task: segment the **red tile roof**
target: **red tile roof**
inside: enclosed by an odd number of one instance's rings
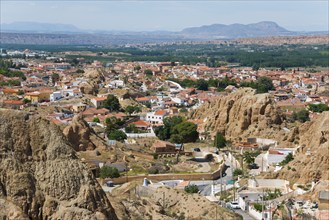
[[[150,123],[142,120],[140,120],[138,121],[130,123],[133,124],[137,126],[141,126],[146,127],[150,126]]]
[[[166,115],[167,113],[167,111],[165,110],[158,110],[153,114],[158,115]]]

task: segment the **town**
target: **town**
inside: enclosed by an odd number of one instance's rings
[[[60,127],[79,157],[89,168],[98,179],[105,192],[114,193],[126,184],[135,183],[135,188],[129,188],[129,195],[134,192],[134,197],[152,195],[159,186],[166,186],[191,193],[197,193],[215,203],[233,210],[245,219],[278,219],[289,216],[295,219],[301,216],[308,218],[326,219],[329,201],[327,187],[320,177],[299,182],[297,177],[292,185],[285,175],[276,176],[281,170],[300,172],[290,165],[297,153],[302,153],[306,157],[313,157],[312,146],[301,145],[295,137],[298,132],[294,127],[303,122],[320,120],[323,116],[322,112],[329,110],[329,68],[280,68],[255,66],[223,65],[211,67],[205,63],[185,64],[179,61],[163,62],[121,61],[107,62],[96,60],[91,61],[79,56],[73,59],[66,58],[64,53],[57,53],[27,49],[21,50],[9,50],[1,49],[0,72],[0,109],[11,109],[42,116]],[[246,105],[251,107],[242,114],[250,116],[251,120],[259,120],[252,117],[256,108],[264,117],[271,118],[274,129],[277,129],[274,124],[278,124],[280,132],[287,138],[263,135],[261,125],[255,128],[259,135],[244,132],[254,125],[252,121],[246,121],[232,130],[228,128],[223,132],[215,129],[217,121],[206,111],[215,112],[217,107],[211,104],[221,102],[233,106],[240,102],[240,112]],[[277,113],[272,110],[272,105],[278,106],[281,111]],[[225,124],[233,123],[228,114]],[[243,135],[234,135],[240,128]],[[258,97],[254,101],[248,95]],[[317,193],[315,198],[313,193],[315,189]],[[284,125],[281,118],[286,119]]]

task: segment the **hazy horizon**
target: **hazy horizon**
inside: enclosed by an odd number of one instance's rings
[[[257,23],[261,21],[271,21],[275,22],[280,26],[292,31],[328,31],[329,22],[328,1],[75,1],[1,1],[1,24],[17,22],[33,22],[59,24],[69,24],[83,30],[126,31],[180,31],[185,28],[192,27],[215,24],[225,24],[227,25],[237,23],[244,24]]]

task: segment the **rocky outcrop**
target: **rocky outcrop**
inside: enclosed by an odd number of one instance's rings
[[[99,90],[99,84],[105,81],[104,72],[104,70],[97,68],[99,69],[94,68],[96,69],[85,69],[84,77],[87,79],[87,82],[81,85],[80,88],[81,92],[85,94],[96,95],[98,95],[97,94]]]
[[[195,119],[202,119],[203,123],[204,131],[209,132],[213,135],[217,132],[220,132],[230,139],[235,139],[239,137],[262,136],[265,134],[270,137],[275,132],[275,128],[282,124],[283,120],[279,110],[276,108],[274,100],[270,94],[256,94],[254,89],[247,88],[243,88],[234,93],[232,93],[227,96],[223,96],[204,104],[198,109],[191,113],[190,118]]]
[[[36,116],[30,116],[24,113],[12,111],[0,111],[0,207],[3,206],[0,210],[0,217],[11,219],[23,219],[27,218],[32,219],[117,219],[112,207],[104,192],[94,177],[77,157],[75,152],[57,126],[46,120]]]
[[[304,183],[308,183],[312,181],[327,180],[329,179],[329,111],[321,113],[314,121],[304,123],[295,130],[298,130],[298,135],[294,138],[299,141],[300,148],[296,154],[294,160],[287,164],[277,175],[278,178],[283,178],[288,179],[292,182]]]
[[[93,150],[96,148],[103,149],[107,148],[103,140],[96,135],[94,131],[90,128],[88,124],[83,118],[81,115],[76,115],[73,119],[71,123],[71,124],[64,128],[63,133],[71,144],[73,148],[77,151]]]

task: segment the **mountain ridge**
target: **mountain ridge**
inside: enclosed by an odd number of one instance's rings
[[[184,28],[183,30],[174,32],[165,30],[157,31],[137,31],[115,30],[92,30],[82,29],[70,24],[51,23],[31,22],[25,22],[1,23],[1,32],[28,33],[58,33],[85,34],[89,33],[94,34],[114,34],[141,35],[145,35],[157,37],[163,36],[163,35],[171,37],[178,37],[184,39],[231,39],[251,37],[282,36],[294,36],[304,34],[312,34],[316,32],[312,31],[306,32],[291,31],[284,28],[272,21],[262,21],[257,23],[245,24],[236,23],[227,25],[225,24],[215,24]],[[328,31],[326,31],[316,33],[323,33]]]

